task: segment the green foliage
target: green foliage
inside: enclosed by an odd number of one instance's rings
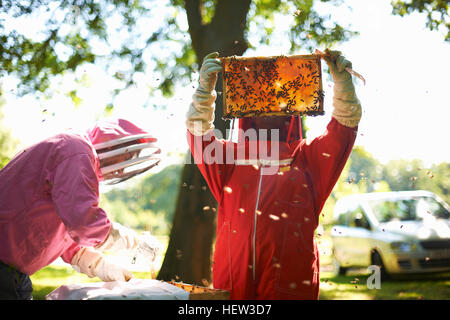
[[[440,196],[445,202],[450,203],[450,163],[445,162],[438,164],[434,164],[430,167],[426,168],[421,160],[416,159],[410,160],[395,160],[391,161],[386,164],[382,164],[369,153],[363,147],[357,146],[353,150],[339,179],[330,196],[327,200],[324,206],[321,217],[321,222],[325,225],[329,225],[333,223],[333,209],[336,202],[339,198],[356,193],[397,191],[414,190],[429,190]]]
[[[294,21],[286,37],[290,42],[291,47],[289,52],[297,52],[302,49],[306,52],[313,52],[315,47],[329,47],[339,42],[345,41],[358,33],[336,23],[332,19],[331,14],[324,16],[320,15],[315,8],[314,4],[320,1],[308,0],[295,0],[285,1],[257,0],[252,2],[249,22],[255,21],[258,25],[260,37],[257,44],[263,44],[270,45],[271,41],[270,36],[275,29],[274,20],[275,14],[280,14],[294,17]],[[319,2],[327,2],[331,5],[336,6],[341,5],[343,1],[337,0],[322,0]]]
[[[168,235],[173,216],[181,174],[182,165],[172,165],[155,174],[151,174],[139,180],[125,189],[114,189],[102,195],[100,205],[108,214],[113,220],[132,228],[144,230],[151,230],[153,234],[162,235]]]
[[[383,177],[390,186],[392,190],[421,190],[419,189],[429,190],[435,193],[444,199],[448,203],[450,203],[450,163],[445,162],[438,164],[434,164],[430,167],[426,168],[421,160],[414,159],[412,160],[400,160],[390,161],[383,169]]]
[[[0,7],[0,73],[17,76],[21,81],[17,91],[17,95],[44,93],[48,95],[52,94],[51,80],[56,76],[73,71],[86,63],[94,63],[103,65],[109,74],[124,83],[123,89],[111,91],[113,96],[134,84],[134,73],[152,71],[160,81],[158,88],[165,96],[171,96],[176,83],[185,83],[192,80],[193,71],[197,68],[196,60],[199,52],[194,53],[186,28],[185,1],[173,0],[168,1],[142,0],[30,0],[26,1],[3,1]],[[314,0],[269,1],[265,0],[254,0],[248,14],[247,24],[240,26],[248,33],[252,21],[256,21],[257,28],[250,31],[259,35],[257,42],[270,44],[269,37],[275,26],[263,22],[273,20],[275,13],[290,15],[298,11],[294,24],[286,39],[290,39],[292,52],[302,48],[311,50],[315,45],[328,45],[345,40],[354,34],[343,27],[332,22],[331,16],[322,17],[314,10]],[[228,7],[236,4],[219,0],[205,0],[199,2],[203,26],[208,26],[216,16],[224,13],[215,11],[219,4],[229,12],[234,12]],[[29,21],[41,21],[43,25],[37,26],[33,36],[15,29],[13,24],[25,24]],[[150,22],[163,13],[165,17],[160,24],[155,25]],[[80,103],[75,92],[70,94],[75,104]],[[340,1],[324,1],[339,5]],[[98,54],[99,45],[103,50]],[[146,26],[142,21],[148,21]]]
[[[398,15],[403,16],[416,12],[425,13],[427,18],[426,26],[431,30],[435,30],[441,28],[447,32],[445,37],[445,41],[450,42],[450,25],[449,4],[448,0],[424,0],[404,1],[400,1],[396,0],[392,1],[393,13]]]
[[[4,116],[2,112],[1,113],[1,108],[4,103],[3,95],[0,87],[0,169],[4,167],[11,159],[15,152],[17,152],[18,140],[12,137],[11,132],[1,125]]]
[[[120,89],[111,91],[112,97],[135,83],[134,74],[138,72],[152,72],[160,81],[157,89],[167,97],[173,94],[175,83],[184,84],[192,80],[193,71],[197,68],[196,59],[200,52],[194,52],[186,23],[186,12],[187,2],[179,0],[158,1],[152,0],[35,0],[17,1],[7,0],[0,3],[0,75],[13,75],[21,79],[16,94],[21,95],[30,93],[51,95],[53,90],[51,83],[53,78],[75,70],[86,63],[102,64],[106,71],[124,84]],[[253,0],[247,14],[246,25],[241,25],[246,34],[251,33],[256,42],[250,45],[271,44],[271,35],[275,28],[274,19],[276,14],[294,16],[294,22],[285,38],[291,43],[290,53],[300,50],[310,51],[315,47],[328,47],[348,39],[358,33],[332,21],[332,14],[320,15],[314,5],[320,2],[335,6],[343,5],[343,0]],[[427,13],[427,27],[432,30],[441,27],[449,29],[448,1],[419,0],[410,2],[404,1],[392,1],[393,13],[403,16],[415,11]],[[199,0],[201,25],[205,28],[212,23],[215,17],[224,13],[216,10],[220,3],[222,10],[236,3],[219,0]],[[38,23],[32,33],[16,27]],[[80,103],[76,93],[71,93],[74,103]],[[151,23],[163,14],[165,19],[158,19],[158,24]],[[450,41],[450,32],[445,39]]]
[[[410,190],[429,190],[443,198],[446,202],[450,204],[450,163],[445,162],[426,168],[420,160],[400,160],[392,161],[383,165],[361,146],[356,146],[353,151],[337,183],[325,204],[320,218],[323,225],[327,226],[333,223],[333,209],[336,201],[342,197],[356,193]],[[149,175],[127,188],[111,190],[103,195],[101,205],[114,220],[137,229],[150,230],[159,235],[167,235],[171,225],[180,183],[181,165],[172,165],[155,174]]]
[[[367,187],[369,192],[374,191],[373,181],[377,181],[381,179],[381,167],[379,162],[369,153],[361,146],[358,146],[353,149],[350,159],[351,159],[351,169],[349,173],[349,181],[358,184],[362,180],[370,180],[371,184]]]
[[[312,53],[315,47],[330,47],[339,42],[345,41],[358,34],[357,32],[348,30],[344,27],[338,24],[332,22],[331,14],[322,17],[318,12],[314,10],[314,1],[310,0],[304,1],[299,1],[297,0],[292,2],[296,9],[294,14],[296,24],[291,28],[290,35],[291,45],[294,50],[305,48]],[[323,2],[328,2],[336,6],[341,5],[343,1],[336,0],[322,1]]]
[[[144,62],[142,56],[144,47],[152,42],[151,35],[147,44],[142,45],[141,32],[136,32],[139,18],[148,16],[150,8],[154,1],[124,0],[67,0],[63,1],[49,0],[29,0],[27,1],[3,1],[0,7],[0,64],[2,74],[12,74],[20,79],[21,83],[17,90],[18,95],[51,91],[50,81],[53,76],[62,74],[67,71],[73,71],[85,63],[103,63],[113,76],[117,73],[115,66],[120,61],[122,65],[126,64],[130,66],[121,80],[128,86],[134,84],[133,73],[143,71]],[[35,24],[37,20],[43,21],[42,27],[37,26],[35,34],[31,35],[18,32],[13,25],[30,22]],[[95,44],[106,46],[110,50],[105,54],[96,54]],[[120,20],[120,28],[114,29],[110,25]],[[116,46],[109,43],[117,43],[116,39],[124,39]]]

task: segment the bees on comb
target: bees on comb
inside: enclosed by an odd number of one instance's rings
[[[298,115],[302,114],[315,115],[324,114],[323,107],[324,94],[322,88],[321,60],[319,55],[295,55],[293,56],[258,57],[236,57],[236,56],[221,58],[223,65],[223,84],[224,118],[267,116]]]

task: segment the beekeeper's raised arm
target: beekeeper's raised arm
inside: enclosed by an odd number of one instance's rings
[[[323,57],[328,65],[334,84],[333,107],[332,118],[323,134],[311,141],[304,140],[301,145],[302,152],[298,155],[297,165],[303,167],[307,168],[311,177],[314,182],[311,187],[314,189],[315,197],[323,203],[327,198],[331,192],[352,150],[357,133],[359,122],[362,114],[360,101],[357,97],[351,74],[345,68],[352,68],[352,63],[343,56],[339,51],[327,51]],[[318,208],[318,213],[322,208]]]
[[[324,59],[328,66],[333,79],[334,84],[333,107],[334,107],[332,115],[339,123],[347,127],[353,128],[357,127],[361,118],[361,103],[357,97],[351,74],[345,69],[352,67],[352,63],[348,60],[338,51],[327,51],[328,55],[324,55]]]
[[[216,51],[205,56],[200,71],[198,86],[192,98],[193,99],[187,114],[187,118],[186,122],[187,128],[194,136],[202,136],[214,129],[214,120],[215,102],[217,95],[215,88],[217,80],[217,75],[222,69],[222,63],[218,58],[219,55]]]
[[[233,143],[216,137],[214,131],[214,121],[215,103],[217,95],[215,88],[217,80],[217,75],[222,69],[222,62],[218,59],[219,53],[213,52],[204,57],[202,65],[200,69],[199,82],[194,94],[186,116],[186,124],[188,132],[188,141],[194,160],[207,182],[213,195],[219,199],[223,190],[224,184],[234,165],[226,163],[226,153],[234,154],[234,150],[228,150],[235,147]],[[211,151],[215,152],[205,152],[205,150]]]

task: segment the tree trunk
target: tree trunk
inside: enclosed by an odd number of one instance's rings
[[[186,164],[182,172],[182,176],[168,248],[158,278],[162,280],[175,280],[193,284],[205,285],[211,282],[212,247],[215,237],[215,231],[217,208],[217,204],[197,166],[190,160],[190,164]],[[202,24],[200,0],[186,0],[185,4],[192,43],[200,67],[204,56],[215,51],[219,52],[221,57],[233,55],[242,55],[248,47],[243,33],[246,27],[246,18],[252,0],[221,0],[217,1],[214,17],[209,25]],[[221,74],[219,74],[216,89],[219,95],[216,101],[215,120],[215,128],[221,130],[224,137],[227,124],[222,118],[223,113],[222,96],[222,83]]]
[[[183,169],[182,176],[173,223],[170,235],[169,244],[162,267],[158,275],[158,279],[182,281],[187,283],[204,285],[204,280],[210,282],[211,264],[211,247],[214,237],[215,227],[215,214],[213,210],[217,205],[196,165],[194,164],[186,164]],[[208,206],[210,209],[206,210]]]

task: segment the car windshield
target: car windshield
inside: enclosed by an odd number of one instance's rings
[[[369,200],[368,202],[372,210],[378,221],[385,222],[396,220],[404,221],[409,220],[420,220],[424,218],[428,215],[431,215],[437,218],[449,219],[449,211],[439,202],[431,197],[421,196],[419,197],[413,197],[398,199],[387,199]]]

